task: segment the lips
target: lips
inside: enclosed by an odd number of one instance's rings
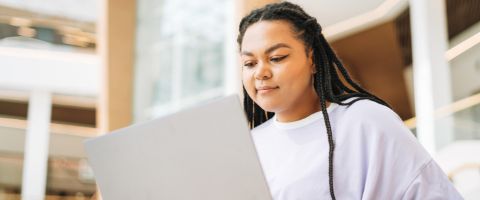
[[[260,86],[262,87],[257,87],[256,89],[258,93],[267,93],[279,88],[278,86]]]

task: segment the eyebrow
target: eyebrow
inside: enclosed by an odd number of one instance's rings
[[[272,46],[265,50],[264,54],[268,54],[277,49],[282,48],[290,48],[290,49],[292,48],[288,45],[284,43],[279,43],[277,44],[276,44]],[[243,51],[242,50],[241,55],[252,56],[253,56],[253,53],[247,51]]]

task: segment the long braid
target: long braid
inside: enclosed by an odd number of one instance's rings
[[[368,99],[376,102],[385,106],[390,107],[387,103],[369,92],[360,86],[354,81],[352,80],[347,71],[340,60],[338,58],[322,34],[320,37],[322,46],[323,46],[329,58],[333,58],[333,61],[345,79],[352,87],[358,91],[357,93],[367,94],[367,96],[360,95],[357,97],[361,97],[359,99],[355,99],[353,103],[359,100],[366,99]]]
[[[332,66],[330,61],[327,56],[324,48],[319,48],[322,56],[322,64],[321,68],[323,68],[324,72],[323,76],[325,80],[324,81],[320,80],[318,81],[319,85],[317,88],[322,88],[316,92],[320,94],[321,107],[327,132],[327,135],[329,146],[329,187],[332,200],[336,199],[334,191],[333,174],[333,162],[335,145],[333,137],[333,134],[328,114],[326,107],[326,99],[325,90],[333,101],[339,101],[334,94],[332,87],[330,68]],[[318,49],[319,44],[313,43]],[[315,37],[314,41],[318,41],[318,37]],[[325,83],[325,86],[322,84]]]
[[[329,183],[329,187],[330,193],[332,200],[336,199],[334,191],[333,176],[333,161],[335,145],[334,143],[333,134],[328,114],[326,107],[326,101],[325,92],[326,88],[330,88],[324,86],[324,81],[320,80],[320,76],[314,76],[314,81],[316,90],[320,97],[320,103],[326,129],[327,129],[327,137],[329,145],[328,170]],[[317,73],[321,73],[327,82],[330,77],[328,73],[329,72],[328,67],[320,67],[320,71],[317,71]],[[324,58],[319,61],[314,60],[315,63],[319,63],[322,66],[326,66],[327,58],[323,55],[321,56]],[[333,91],[328,92],[331,94]]]
[[[320,96],[321,108],[323,116],[325,120],[324,120],[327,131],[327,137],[329,145],[329,160],[328,164],[329,168],[329,187],[332,200],[336,199],[334,191],[333,176],[333,161],[335,145],[333,137],[333,134],[326,106],[325,96],[322,90],[320,90]],[[318,88],[322,88],[322,81],[317,80],[318,86]],[[318,76],[315,77],[318,79]]]
[[[312,57],[316,72],[313,76],[315,90],[320,98],[320,103],[326,129],[329,146],[329,160],[328,164],[329,170],[329,185],[331,199],[335,200],[334,185],[334,168],[333,164],[335,145],[333,134],[326,106],[326,101],[342,105],[349,106],[360,100],[366,99],[371,100],[385,106],[390,107],[387,103],[369,92],[353,81],[346,69],[326,40],[322,33],[321,26],[317,23],[316,19],[310,16],[299,6],[288,2],[269,4],[262,8],[254,10],[242,19],[239,26],[239,33],[237,41],[241,48],[244,33],[250,25],[263,20],[284,20],[291,23],[292,27],[298,35],[299,39],[304,42],[305,48],[307,55],[311,49],[313,53]],[[252,129],[273,117],[274,113],[265,111],[252,100],[244,89],[244,107],[246,115]],[[340,75],[344,78],[349,87],[341,81]],[[344,101],[353,97],[356,97],[353,100],[346,102]]]

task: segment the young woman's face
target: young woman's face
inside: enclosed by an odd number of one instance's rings
[[[315,71],[311,56],[306,53],[304,44],[296,36],[289,22],[279,20],[272,21],[260,21],[250,26],[245,32],[241,46],[241,57],[243,68],[243,76],[242,80],[245,88],[249,96],[262,108],[267,111],[277,113],[291,110],[300,107],[307,102],[311,102],[312,98],[317,98],[313,85],[312,75]]]

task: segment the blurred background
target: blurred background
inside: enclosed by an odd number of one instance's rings
[[[275,1],[271,0],[81,0],[0,0],[0,200],[89,199],[96,191],[95,179],[86,161],[82,141],[128,125],[168,114],[210,99],[241,92],[241,82],[236,40],[238,23],[241,17],[253,9]],[[480,199],[480,106],[480,0],[336,0],[293,0],[316,18],[323,27],[323,32],[356,81],[388,102],[437,161],[465,199]]]

